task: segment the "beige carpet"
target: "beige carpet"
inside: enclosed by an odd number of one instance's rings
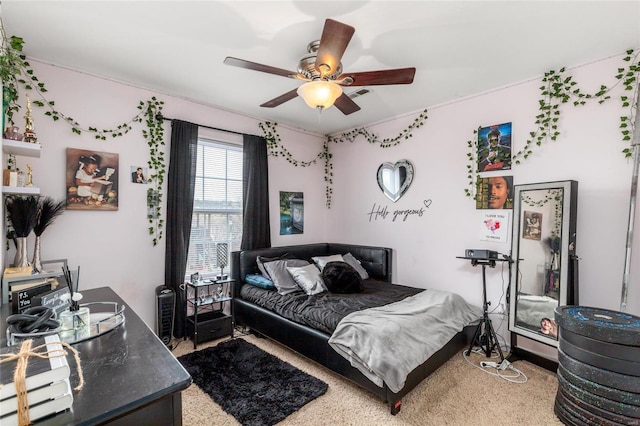
[[[523,384],[512,383],[487,374],[467,362],[460,352],[403,398],[401,411],[398,415],[392,416],[387,405],[375,396],[322,367],[268,339],[259,339],[254,336],[242,336],[248,341],[304,371],[328,383],[329,387],[326,394],[311,402],[278,425],[469,425],[563,425],[552,412],[558,382],[554,373],[524,361],[518,361],[513,364],[527,376],[528,380]],[[220,425],[239,425],[233,416],[227,414],[196,386],[192,385],[183,394],[183,421],[185,426]],[[193,351],[193,343],[188,340],[181,342],[173,352],[176,357]],[[472,354],[470,359],[477,366],[481,360],[486,360],[485,355]],[[219,343],[215,341],[199,345],[198,350]]]

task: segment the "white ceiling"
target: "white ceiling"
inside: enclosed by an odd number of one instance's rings
[[[540,76],[547,70],[581,64],[640,47],[640,1],[367,1],[363,2],[345,1],[300,2],[296,1],[5,1],[0,6],[6,34],[24,37],[26,54],[31,58],[164,93],[321,134],[330,134],[381,121],[399,115],[416,113],[427,107]],[[319,115],[298,97],[270,110],[259,105],[300,85],[297,80],[224,65],[224,57],[231,56],[294,71],[309,42],[319,39],[326,18],[331,18],[355,27],[356,31],[343,57],[343,70],[355,72],[415,66],[417,70],[413,85],[373,86],[369,94],[353,99],[362,109],[346,117],[334,107]],[[347,95],[359,88],[346,88]]]

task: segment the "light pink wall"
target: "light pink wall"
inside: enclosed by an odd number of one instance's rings
[[[512,121],[514,149],[520,149],[531,131],[537,114],[540,80],[519,84],[430,109],[426,124],[414,132],[413,137],[395,147],[382,149],[360,138],[353,143],[331,145],[335,161],[334,203],[328,215],[327,239],[331,240],[388,246],[394,249],[394,282],[416,286],[452,290],[480,306],[482,297],[481,272],[459,258],[467,248],[485,248],[509,254],[511,246],[511,232],[508,244],[479,241],[480,212],[463,191],[468,186],[467,169],[467,141],[474,138],[473,130],[479,127]],[[577,252],[580,258],[580,304],[619,310],[624,260],[632,165],[621,152],[627,145],[621,141],[619,116],[626,114],[618,100],[623,90],[616,88],[610,101],[602,105],[592,102],[585,106],[563,105],[559,128],[562,133],[558,141],[546,143],[530,158],[510,171],[516,184],[574,179],[579,182],[578,203]],[[376,170],[381,163],[401,160],[409,159],[415,166],[415,180],[406,195],[394,204],[381,192],[376,183]],[[616,70],[623,63],[620,56],[570,70],[584,92],[596,92],[601,84],[614,86]],[[390,218],[370,221],[368,215],[373,205],[387,206],[389,210],[419,208],[425,200],[433,200],[423,217],[410,217],[404,222]],[[488,295],[495,307],[508,284],[508,270],[500,266],[488,271]],[[419,114],[394,119],[367,128],[381,138],[394,137]],[[627,312],[640,315],[640,274],[636,265],[632,276]],[[640,242],[636,231],[634,265],[640,264]],[[505,335],[506,320],[501,328]]]
[[[320,163],[305,168],[292,166],[284,158],[270,158],[271,225],[273,246],[326,241],[381,245],[394,248],[394,281],[402,284],[451,290],[480,305],[481,297],[481,272],[460,259],[466,248],[487,248],[508,254],[511,243],[489,243],[478,240],[481,213],[463,193],[468,183],[466,166],[467,144],[477,127],[512,121],[514,146],[519,149],[534,125],[540,81],[530,81],[430,109],[426,125],[414,132],[413,138],[393,148],[381,149],[362,140],[330,146],[334,157],[333,208],[325,209],[324,165]],[[147,163],[148,153],[138,123],[130,134],[113,140],[96,141],[91,134],[74,135],[68,126],[45,117],[41,108],[34,108],[36,132],[43,146],[41,159],[28,159],[34,170],[34,182],[46,196],[63,197],[65,189],[64,177],[65,149],[70,147],[120,153],[120,209],[116,212],[65,212],[43,235],[42,258],[68,258],[71,267],[82,266],[81,288],[112,286],[150,326],[154,326],[154,288],[164,282],[164,239],[154,248],[147,233],[145,187],[126,183],[130,165]],[[545,144],[530,160],[512,169],[515,184],[571,179],[579,181],[577,253],[580,257],[580,304],[618,310],[620,299],[632,164],[620,152],[623,148],[618,129],[619,117],[624,113],[615,99],[603,105],[564,106],[560,126],[562,136],[557,142]],[[111,128],[137,114],[137,103],[154,95],[165,102],[165,116],[246,133],[261,134],[257,120],[173,97],[155,93],[32,61],[38,77],[47,84],[49,100],[56,100],[56,108],[87,126]],[[413,162],[417,173],[407,194],[395,204],[383,196],[375,181],[376,171],[381,162],[394,162],[402,158]],[[279,236],[278,191],[303,191],[305,202],[305,234]],[[583,90],[595,92],[601,83],[611,85],[620,56],[572,70]],[[321,149],[322,137],[278,126],[284,144],[298,160],[311,161]],[[419,209],[427,199],[432,201],[424,216],[392,221],[392,212],[386,219],[368,220],[373,204],[395,209]],[[499,267],[488,271],[488,294],[495,307],[508,283],[508,271]],[[394,137],[413,120],[417,113],[371,126],[369,130],[383,137]],[[640,314],[640,272],[637,266],[633,270],[627,312]],[[495,318],[494,327],[506,337],[506,324]],[[636,232],[634,265],[639,264],[640,243]],[[169,123],[164,125],[167,144],[171,135]],[[10,250],[3,261],[6,266],[14,257]],[[18,158],[20,168],[27,160]]]
[[[18,167],[25,170],[27,162],[33,166],[34,185],[41,188],[41,194],[61,199],[65,194],[65,152],[68,147],[115,153],[119,153],[119,210],[115,212],[66,210],[42,236],[42,259],[67,258],[71,269],[81,266],[80,290],[104,286],[112,287],[143,319],[150,327],[154,328],[155,287],[164,283],[165,238],[161,239],[159,245],[153,246],[147,230],[146,207],[146,186],[130,183],[130,165],[146,165],[149,157],[148,148],[142,136],[143,124],[133,123],[133,130],[123,137],[98,142],[90,133],[74,134],[69,126],[61,121],[56,122],[45,116],[42,108],[34,106],[33,113],[36,133],[42,146],[41,157],[37,159],[17,157]],[[54,100],[57,110],[72,117],[84,127],[113,128],[134,116],[138,111],[138,103],[154,96],[165,102],[164,116],[235,131],[261,135],[258,120],[181,99],[144,90],[64,69],[31,61],[38,78],[46,83],[48,100]],[[304,169],[292,167],[281,158],[270,158],[270,184],[273,245],[280,245],[324,240],[324,189],[322,185],[322,164]],[[305,192],[305,231],[303,236],[279,236],[278,205],[277,195],[280,190]],[[280,134],[296,157],[309,158],[321,149],[322,139],[305,132],[279,127]],[[171,128],[170,123],[165,121],[166,154],[168,159]],[[4,256],[4,265],[12,263],[15,251],[11,248]],[[17,125],[24,130],[24,107],[18,116]],[[36,95],[30,94],[32,101],[37,99]]]

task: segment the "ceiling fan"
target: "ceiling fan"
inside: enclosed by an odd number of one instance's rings
[[[348,95],[342,92],[341,86],[361,86],[407,84],[412,84],[415,73],[415,67],[351,73],[347,72],[343,73],[341,59],[355,31],[353,27],[331,19],[326,19],[320,41],[312,41],[307,47],[308,54],[300,60],[296,72],[232,57],[225,57],[224,64],[305,81],[303,85],[266,102],[259,106],[273,108],[300,95],[310,107],[322,110],[334,104],[343,114],[348,115],[361,109]]]

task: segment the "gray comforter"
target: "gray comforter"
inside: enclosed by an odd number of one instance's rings
[[[329,340],[329,344],[374,383],[382,387],[384,382],[392,392],[398,392],[402,389],[409,373],[424,362],[466,326],[482,318],[482,308],[468,304],[461,296],[454,293],[436,290],[427,290],[401,301],[352,313],[343,318]]]

